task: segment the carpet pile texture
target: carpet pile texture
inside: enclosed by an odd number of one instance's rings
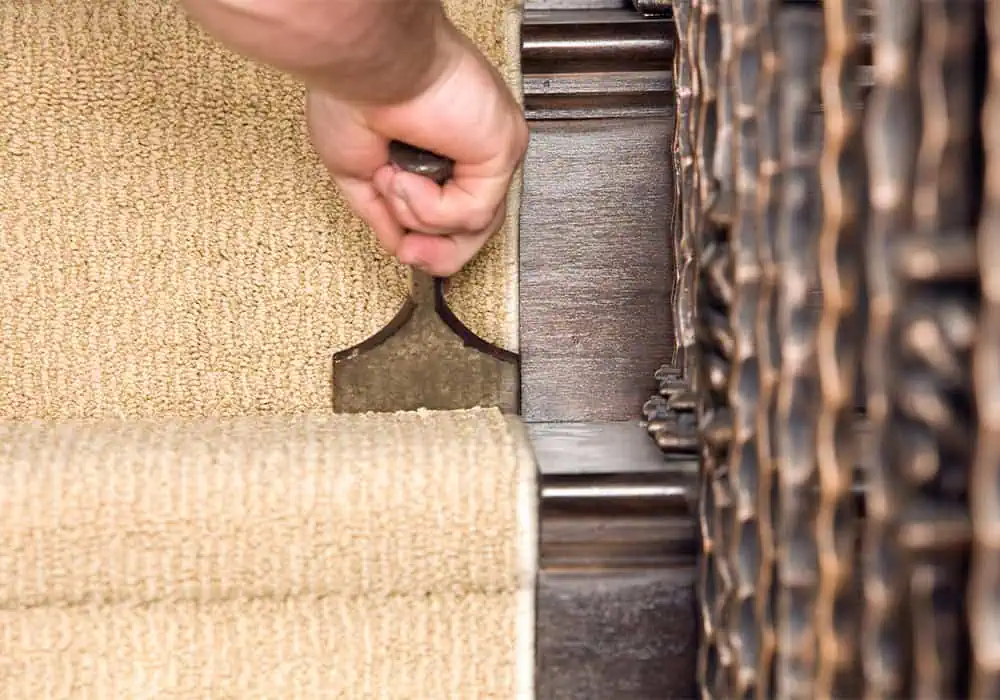
[[[309,141],[303,117],[304,88],[292,80],[231,53],[209,38],[172,0],[0,0],[0,300],[0,418],[45,418],[255,415],[316,410],[330,406],[331,354],[362,341],[390,321],[405,299],[407,271],[379,249],[370,231],[339,197]],[[496,236],[476,261],[453,280],[449,294],[456,314],[485,339],[516,350],[516,190],[506,230]],[[519,80],[515,0],[445,0],[448,13],[517,87]]]
[[[395,314],[406,295],[406,271],[379,250],[370,232],[339,198],[309,142],[303,118],[303,87],[216,45],[169,0],[0,0],[0,508],[0,700],[276,699],[427,700],[532,698],[536,492],[534,462],[520,425],[492,410],[330,416],[331,356],[380,330]],[[512,187],[507,226],[448,288],[456,314],[485,339],[516,351],[516,234],[519,182]],[[449,13],[516,87],[519,82],[517,0],[444,0]]]
[[[108,698],[384,698],[415,699],[530,697],[534,540],[534,463],[518,423],[491,409],[449,412],[183,420],[8,422],[0,427],[0,698]]]

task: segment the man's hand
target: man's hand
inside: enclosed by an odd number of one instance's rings
[[[315,147],[352,208],[370,224],[382,245],[402,261],[442,277],[453,274],[472,258],[503,222],[507,189],[528,145],[528,130],[520,108],[499,74],[476,48],[447,18],[438,0],[180,0],[191,15],[224,44],[245,55],[297,76],[309,87],[308,120]],[[442,188],[420,176],[396,171],[389,165],[388,145],[393,138],[455,160],[454,179]]]
[[[370,224],[382,246],[405,264],[417,266],[434,275],[449,276],[463,267],[502,225],[506,209],[506,198],[512,178],[528,147],[528,129],[519,106],[500,75],[470,41],[452,28],[440,49],[445,57],[428,87],[417,96],[398,104],[362,104],[340,98],[321,88],[312,88],[308,100],[308,122],[314,145],[351,207]],[[420,175],[403,172],[388,163],[388,144],[393,138],[455,160],[454,178],[442,188]]]

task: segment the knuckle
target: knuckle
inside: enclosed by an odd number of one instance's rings
[[[530,145],[531,135],[526,123],[522,122],[516,136],[514,141],[513,160],[516,162],[520,161],[526,153]]]
[[[510,165],[510,170],[514,170],[519,162],[523,159],[530,145],[531,137],[530,131],[525,120],[519,119],[517,123],[511,131],[506,148],[503,153],[504,159]]]
[[[478,205],[470,210],[465,218],[464,222],[467,228],[471,231],[481,231],[491,226],[495,216],[495,211],[488,206]]]
[[[435,229],[441,226],[441,218],[440,213],[433,209],[425,207],[417,207],[411,205],[410,209],[413,215],[413,219],[424,229]]]

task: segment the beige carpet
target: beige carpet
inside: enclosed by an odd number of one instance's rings
[[[172,0],[0,0],[0,559],[0,700],[276,699],[429,700],[532,697],[536,496],[532,460],[519,427],[492,410],[330,417],[330,355],[367,337],[392,318],[405,296],[405,272],[378,250],[369,231],[347,211],[309,145],[302,118],[302,89],[288,79],[227,53],[187,20]],[[459,315],[485,338],[516,349],[516,182],[507,227],[448,292]],[[516,0],[446,0],[449,12],[517,86],[519,78]]]
[[[0,422],[0,699],[264,698],[445,700],[452,698],[527,698],[531,696],[535,469],[519,428],[494,410],[357,416],[125,422]]]
[[[363,340],[392,318],[405,295],[405,271],[379,252],[369,231],[345,209],[308,143],[301,113],[302,89],[290,80],[227,53],[187,20],[172,0],[0,0],[0,339],[0,419],[48,418],[254,415],[308,411],[329,407],[331,353]],[[456,282],[451,294],[458,314],[485,338],[514,349],[516,342],[514,255],[516,214],[508,228]],[[449,13],[516,85],[518,81],[516,22],[509,21],[514,0],[447,0]]]

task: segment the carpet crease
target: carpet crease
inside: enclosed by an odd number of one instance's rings
[[[533,590],[534,521],[534,466],[523,433],[493,408],[468,411],[200,420],[0,422],[0,469],[6,487],[0,492],[0,698],[166,697],[393,698],[531,697],[517,691],[526,661],[520,635],[530,633],[531,615],[523,596]]]

